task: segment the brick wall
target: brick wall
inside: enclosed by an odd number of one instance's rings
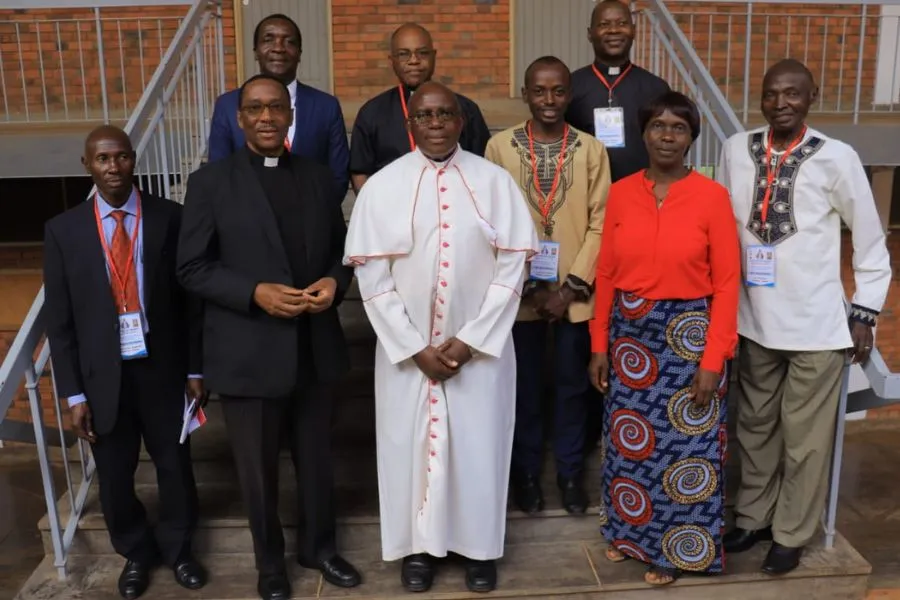
[[[113,119],[125,119],[138,101],[187,12],[187,6],[137,6],[100,9],[103,57],[98,52],[96,21],[92,9],[0,9],[0,50],[7,97],[0,99],[7,106],[10,120],[24,120],[27,111],[33,117],[49,112],[52,120],[59,120],[68,114],[70,119],[96,119],[102,117],[101,66],[106,77],[110,114]],[[229,87],[236,81],[235,54],[235,31],[232,2],[225,2],[223,13],[227,79]]]
[[[854,103],[857,81],[861,84],[860,95],[862,107],[871,106],[874,91],[880,8],[876,5],[867,6],[865,21],[866,28],[865,37],[861,40],[862,7],[850,3],[833,5],[799,4],[791,5],[788,13],[785,6],[771,3],[754,3],[752,17],[747,17],[746,3],[720,4],[675,1],[667,3],[694,48],[733,105],[742,107],[745,76],[745,58],[748,23],[750,30],[750,108],[754,111],[758,106],[763,75],[767,67],[781,58],[790,57],[806,62],[819,85],[822,104],[812,109],[824,111],[848,110]],[[861,51],[866,59],[859,75],[856,67]]]
[[[48,375],[41,379],[39,389],[42,401],[42,418],[46,427],[57,428],[56,417],[53,399],[52,381]],[[16,398],[6,414],[6,418],[11,420],[30,423],[32,422],[31,414],[28,397],[24,387],[24,378],[18,388]],[[0,364],[6,356],[17,332],[13,329],[0,329]],[[64,409],[63,414],[63,426],[68,429],[70,425],[70,417]]]
[[[449,3],[432,0],[332,0],[335,94],[343,100],[366,100],[397,82],[388,64],[389,38],[396,26],[408,21],[418,22],[431,32],[438,52],[436,78],[461,93],[478,97],[508,98],[510,50],[509,17],[509,0],[461,0]]]

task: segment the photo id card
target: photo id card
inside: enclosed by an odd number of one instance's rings
[[[625,148],[624,112],[622,107],[594,108],[594,121],[595,137],[608,148]]]
[[[553,282],[558,280],[559,253],[560,243],[549,241],[540,241],[540,253],[535,255],[532,259],[530,265],[530,279],[535,280]]]
[[[147,357],[148,353],[145,340],[141,315],[140,312],[132,312],[119,315],[119,327],[121,358],[127,360]]]
[[[746,285],[752,287],[775,287],[776,273],[775,248],[771,246],[759,245],[754,245],[746,247]]]

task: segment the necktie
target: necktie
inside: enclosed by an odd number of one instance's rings
[[[133,260],[129,268],[129,260],[132,250],[130,237],[124,225],[124,219],[127,213],[122,210],[114,210],[111,214],[116,223],[112,239],[111,251],[113,264],[118,277],[111,273],[110,279],[115,303],[119,314],[140,311],[139,293],[136,270]],[[120,282],[125,286],[124,293],[120,286]]]

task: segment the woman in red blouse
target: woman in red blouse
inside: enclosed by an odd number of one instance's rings
[[[700,131],[700,118],[694,102],[678,92],[669,92],[639,111],[639,118],[650,161],[649,168],[614,183],[609,194],[596,281],[595,317],[591,324],[593,358],[589,369],[594,386],[607,394],[604,413],[607,449],[603,476],[609,522],[601,530],[610,544],[605,556],[614,563],[633,558],[650,564],[645,580],[652,585],[671,584],[683,571],[717,573],[723,570],[725,417],[726,362],[732,357],[737,339],[737,310],[740,279],[740,258],[738,236],[728,192],[720,185],[685,166],[684,158]]]

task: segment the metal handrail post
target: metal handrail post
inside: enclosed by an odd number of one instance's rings
[[[840,478],[842,464],[848,391],[849,387],[850,365],[846,364],[842,375],[839,402],[837,409],[836,422],[827,503],[824,518],[825,544],[826,549],[833,549],[836,533],[836,520],[839,496]]]
[[[104,58],[104,49],[102,31],[102,26],[100,16],[100,7],[95,7],[94,9],[96,28],[98,62],[103,110],[103,115],[104,123],[109,124],[109,110],[107,92],[107,87],[106,72]]]

